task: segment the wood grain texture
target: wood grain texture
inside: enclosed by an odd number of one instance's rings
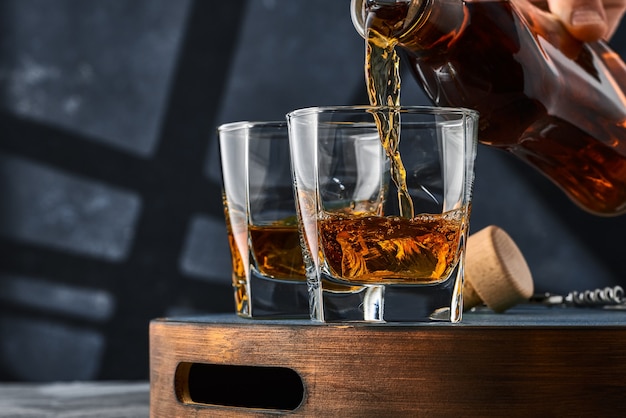
[[[448,324],[421,326],[318,325],[303,321],[243,321],[236,319],[156,319],[150,325],[151,417],[195,416],[199,417],[272,416],[283,413],[299,416],[351,417],[374,416],[539,416],[619,416],[626,414],[626,323],[615,325],[615,317],[604,326],[598,317],[589,322],[524,322],[511,325],[496,314],[460,327]],[[179,363],[192,363],[284,367],[292,369],[300,375],[304,384],[304,400],[293,412],[195,404],[176,395],[175,372]],[[240,390],[256,390],[243,382]],[[626,313],[614,312],[618,317],[626,319]]]

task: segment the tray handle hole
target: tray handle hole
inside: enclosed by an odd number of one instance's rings
[[[259,409],[294,410],[298,408],[304,399],[304,386],[300,375],[292,369],[282,367],[231,365],[182,362],[178,365],[175,376],[175,389],[177,398],[182,403]]]

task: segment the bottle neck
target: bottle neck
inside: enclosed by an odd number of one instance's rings
[[[367,37],[367,29],[374,29],[384,37],[396,39],[398,44],[405,49],[412,51],[424,50],[443,43],[447,44],[460,33],[468,22],[468,18],[463,0],[352,0],[351,9],[351,15],[354,26],[363,39]]]
[[[351,0],[351,16],[353,24],[358,33],[364,38],[366,37],[366,31],[368,15],[373,14],[378,14],[387,15],[395,12],[393,33],[389,33],[385,35],[397,37],[402,35],[412,23],[412,19],[422,7],[422,3],[430,2],[432,0]]]

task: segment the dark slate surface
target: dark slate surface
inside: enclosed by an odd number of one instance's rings
[[[363,327],[391,327],[414,328],[419,329],[425,327],[470,327],[474,328],[497,327],[610,327],[618,326],[626,330],[626,305],[614,306],[607,308],[549,307],[532,305],[521,305],[501,313],[495,313],[487,308],[480,307],[465,313],[461,322],[454,324],[447,322],[399,323],[374,324],[356,323],[343,323],[339,324],[314,322],[302,319],[286,320],[246,319],[230,313],[195,316],[183,316],[155,319],[155,321],[160,321],[188,323],[253,326],[259,324],[274,326],[316,326],[345,328],[346,326]]]

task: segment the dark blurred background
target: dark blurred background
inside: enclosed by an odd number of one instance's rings
[[[363,70],[364,43],[351,26],[348,0],[230,0],[225,2],[149,0],[0,0],[0,381],[29,381],[148,378],[148,322],[155,317],[233,311],[229,257],[221,203],[221,180],[215,128],[221,123],[239,120],[283,119],[286,112],[304,106],[366,103]],[[625,244],[626,217],[596,218],[581,211],[548,181],[507,154],[479,146],[471,231],[496,223],[511,234],[528,259],[538,291],[562,292],[626,283]],[[403,104],[429,104],[407,74],[403,84]],[[613,47],[626,58],[626,31],[622,29],[614,36]]]

